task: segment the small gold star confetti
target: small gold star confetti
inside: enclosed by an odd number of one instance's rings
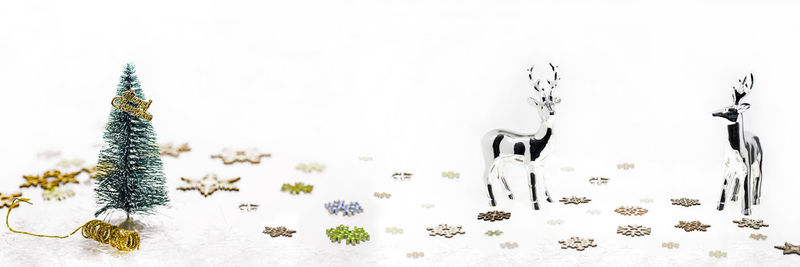
[[[620,163],[618,164],[617,165],[617,169],[621,169],[626,170],[632,169],[636,166],[635,165],[634,163]]]
[[[14,203],[15,198],[23,196],[22,195],[22,193],[16,192],[18,193],[14,193],[8,194],[0,193],[0,208],[6,207],[13,208],[18,207],[20,203]]]
[[[576,204],[587,203],[591,201],[592,200],[585,197],[579,197],[573,196],[568,198],[566,197],[562,197],[562,199],[558,201],[564,203],[565,205],[570,204]]]
[[[54,200],[52,199],[59,200],[59,201],[75,195],[74,191],[70,189],[64,189],[58,186],[56,186],[50,189],[43,190],[42,195],[42,196],[44,200]]]
[[[314,172],[320,172],[324,171],[325,167],[324,165],[318,163],[312,162],[308,163],[300,163],[296,166],[296,170],[302,171],[307,173]]]
[[[679,248],[679,244],[678,243],[670,242],[662,242],[662,247],[665,248],[671,249],[675,248]]]
[[[764,221],[759,219],[755,219],[743,218],[740,220],[734,220],[733,222],[738,224],[738,227],[743,228],[747,227],[758,230],[762,227],[768,227],[769,225],[764,223]]]
[[[163,155],[168,155],[177,158],[181,152],[186,152],[191,151],[191,149],[188,144],[189,143],[184,143],[179,146],[174,146],[173,143],[166,143],[168,144],[163,144],[159,146],[160,154]]]
[[[484,233],[485,235],[490,236],[498,236],[502,234],[503,232],[499,230],[489,230],[485,233]]]
[[[374,192],[373,196],[377,197],[378,198],[382,199],[387,198],[385,199],[391,198],[392,195],[388,193],[384,192]]]
[[[727,257],[727,252],[717,250],[715,251],[709,251],[709,256],[712,257],[719,258],[723,257]]]
[[[748,236],[752,239],[757,240],[763,240],[767,239],[767,236],[759,233],[759,234],[752,233]]]
[[[70,183],[80,183],[74,178],[83,171],[79,171],[70,173],[63,173],[57,170],[50,170],[41,175],[25,175],[22,177],[26,179],[26,182],[20,186],[20,188],[33,186],[34,187],[39,186],[45,189],[50,189],[56,186],[65,184]],[[49,178],[55,178],[53,179],[47,179]]]
[[[511,249],[519,247],[517,242],[505,242],[500,244],[500,247],[506,249]]]
[[[460,178],[460,174],[457,172],[449,171],[445,171],[447,172],[442,172],[442,177],[452,179]]]
[[[674,226],[676,228],[681,228],[685,230],[686,232],[697,231],[701,231],[706,232],[706,229],[710,227],[710,225],[703,224],[699,221],[679,221],[679,224]]]
[[[794,253],[795,254],[800,255],[800,245],[794,245],[790,243],[786,242],[785,243],[783,246],[775,246],[776,249],[780,249],[783,250],[783,254],[785,255]]]
[[[65,159],[61,159],[57,164],[59,167],[66,168],[74,166],[76,167],[81,166],[84,162],[84,160],[79,158],[68,159],[64,158]]]
[[[403,234],[403,232],[404,232],[402,228],[394,227],[387,227],[386,229],[385,227],[385,232],[388,233],[395,235],[399,234]]]
[[[186,186],[179,187],[176,189],[183,191],[193,190],[197,190],[205,197],[206,197],[212,194],[217,190],[232,191],[239,191],[239,188],[232,184],[240,180],[240,176],[235,178],[226,180],[219,180],[216,174],[212,173],[209,173],[199,180],[188,179],[183,177],[180,179],[184,181],[189,184]]]
[[[407,257],[410,258],[416,259],[422,257],[424,257],[424,253],[422,252],[413,251],[406,254]]]
[[[211,154],[211,158],[221,158],[224,164],[232,164],[236,162],[249,162],[253,164],[257,164],[261,162],[261,157],[270,157],[272,154],[260,153],[256,148],[252,148],[245,150],[235,150],[224,148],[220,154],[212,155]]]

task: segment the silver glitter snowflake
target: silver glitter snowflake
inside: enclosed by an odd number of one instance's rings
[[[628,225],[626,226],[618,226],[617,233],[620,234],[633,237],[635,236],[639,236],[650,235],[651,231],[651,229],[652,228],[638,225]]]
[[[595,247],[597,246],[592,238],[584,239],[577,237],[571,237],[570,239],[566,240],[562,240],[558,241],[561,245],[562,250],[563,249],[572,248],[578,250],[578,251],[582,251],[586,248],[591,247]]]

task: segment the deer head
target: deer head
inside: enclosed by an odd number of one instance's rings
[[[562,102],[560,98],[553,95],[553,91],[557,86],[560,79],[557,72],[558,66],[549,63],[549,66],[553,74],[553,78],[550,80],[546,80],[546,85],[541,83],[541,79],[535,79],[533,72],[534,67],[532,65],[528,70],[528,75],[531,86],[534,91],[534,95],[528,98],[529,104],[536,106],[539,108],[540,115],[545,116],[550,116],[555,115],[554,105]]]
[[[733,86],[733,92],[732,96],[733,100],[733,105],[725,107],[713,112],[712,116],[724,118],[732,122],[736,122],[741,114],[747,110],[751,106],[747,103],[742,103],[741,100],[749,93],[753,86],[754,82],[754,77],[752,73],[737,81],[740,83],[736,86]]]

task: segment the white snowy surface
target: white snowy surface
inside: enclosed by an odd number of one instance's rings
[[[365,162],[357,159],[361,154],[341,154],[335,157],[308,157],[291,151],[267,150],[275,155],[258,165],[241,164],[227,165],[208,157],[217,150],[200,145],[193,145],[193,150],[177,158],[165,157],[165,165],[172,204],[157,215],[139,218],[143,224],[141,250],[123,254],[108,246],[76,236],[66,239],[46,239],[11,233],[5,229],[0,234],[0,259],[11,266],[46,266],[50,265],[83,266],[205,266],[304,265],[308,266],[441,265],[557,266],[570,265],[752,265],[766,261],[772,266],[797,266],[800,257],[793,255],[784,256],[774,247],[796,236],[797,215],[784,212],[795,208],[789,203],[776,202],[774,189],[765,190],[764,205],[756,207],[754,218],[764,219],[771,226],[757,230],[739,228],[731,221],[741,218],[737,204],[722,212],[714,210],[717,179],[712,182],[697,182],[691,187],[671,182],[670,176],[651,164],[638,162],[633,170],[617,170],[614,162],[572,166],[575,172],[562,172],[555,166],[550,168],[548,183],[555,198],[574,195],[590,197],[592,202],[580,205],[544,204],[541,211],[531,211],[527,196],[527,185],[520,167],[509,180],[518,200],[500,199],[500,209],[512,212],[511,220],[488,222],[476,220],[477,213],[489,210],[478,174],[479,166],[458,166],[396,165],[389,154]],[[93,213],[92,184],[70,185],[78,195],[63,201],[42,201],[39,189],[22,189],[24,196],[32,198],[34,205],[23,204],[13,211],[10,223],[15,228],[36,233],[55,234],[67,233],[91,218]],[[241,176],[239,192],[219,191],[204,199],[197,191],[176,191],[181,176],[198,177],[208,171],[215,171],[223,177]],[[324,230],[340,224],[364,227],[371,235],[370,241],[354,246],[329,242]],[[338,199],[360,202],[365,210],[362,214],[346,217],[328,214],[322,204]],[[581,252],[561,249],[558,242],[572,236],[594,238],[598,246]],[[429,236],[425,228],[441,224],[462,225],[466,233],[449,239]],[[638,224],[652,227],[652,234],[644,237],[627,237],[615,233],[617,225]],[[315,185],[312,194],[291,195],[279,191],[281,183],[303,182]],[[680,220],[698,220],[711,225],[707,232],[688,232],[672,227]],[[271,237],[261,233],[263,227],[280,225],[296,230],[294,237]],[[307,174],[293,169],[295,165],[311,160],[327,165],[325,172]],[[623,216],[613,212],[620,205],[639,205],[650,211],[642,216]],[[669,198],[698,197],[703,205],[688,208],[670,205]],[[415,176],[409,181],[394,181],[390,175],[395,171],[411,171]],[[612,178],[606,186],[591,185],[587,179],[595,174]],[[261,204],[257,212],[241,212],[237,206],[241,203]],[[462,173],[461,179],[442,178],[439,172],[451,169]],[[726,251],[729,257],[718,259],[707,256],[710,250]],[[405,232],[399,235],[385,234],[385,227],[401,227]],[[669,250],[661,247],[661,242],[678,242],[681,248]],[[375,191],[392,193],[392,198],[382,200],[372,196]],[[425,252],[424,258],[410,259],[404,255],[413,251]],[[751,232],[768,235],[768,240],[753,240],[748,237]],[[499,243],[518,242],[519,248],[501,249]],[[503,231],[502,236],[488,237],[484,232],[498,229]],[[546,223],[552,219],[562,219],[565,223],[554,226]],[[654,203],[640,203],[640,198],[652,198]],[[586,214],[589,209],[601,210],[599,215]],[[422,203],[433,203],[435,208],[421,208]],[[112,222],[119,222],[122,217],[111,217]]]
[[[125,253],[79,236],[62,239],[38,238],[0,230],[0,266],[578,266],[800,266],[800,255],[784,255],[772,246],[800,242],[797,169],[798,127],[795,105],[800,96],[796,75],[800,70],[798,3],[760,1],[758,5],[742,2],[669,1],[663,4],[626,1],[517,1],[414,0],[396,1],[100,1],[10,1],[0,7],[0,120],[0,192],[21,191],[35,203],[14,210],[10,223],[20,230],[48,234],[65,234],[92,218],[96,208],[90,184],[71,185],[77,196],[63,201],[42,201],[40,189],[19,189],[24,174],[38,174],[55,167],[60,156],[46,161],[35,156],[42,150],[59,150],[63,156],[94,162],[121,68],[129,60],[135,62],[160,142],[189,142],[194,151],[163,160],[172,203],[154,216],[136,217],[143,223],[141,251]],[[517,200],[499,199],[499,209],[512,212],[510,221],[478,222],[476,214],[490,210],[482,181],[481,135],[496,127],[531,132],[539,125],[535,110],[525,104],[530,91],[524,70],[532,63],[539,68],[551,60],[561,69],[553,144],[546,181],[553,197],[586,196],[593,200],[583,205],[544,204],[541,211],[531,211],[524,171],[516,167],[508,178]],[[764,200],[751,217],[764,220],[771,226],[758,230],[740,229],[731,221],[742,217],[736,204],[721,212],[714,209],[721,185],[725,155],[724,123],[709,113],[730,104],[730,85],[751,70],[757,77],[745,118],[747,129],[760,136],[764,149]],[[177,192],[181,177],[200,178],[210,171],[225,177],[241,176],[239,192],[217,192],[206,198],[195,192]],[[274,155],[258,165],[225,165],[209,156],[227,148],[253,147]],[[355,247],[329,242],[324,230],[341,224],[365,227],[372,239]],[[353,217],[328,215],[323,203],[339,199],[360,202],[366,211]],[[594,238],[598,246],[581,252],[561,249],[557,241],[573,236]],[[466,233],[449,239],[429,236],[425,228],[442,223],[461,225]],[[653,227],[651,236],[628,237],[615,234],[617,225],[641,224]],[[311,194],[295,196],[278,191],[282,183],[306,182],[316,186]],[[672,227],[680,220],[699,220],[712,226],[707,232],[688,232]],[[638,205],[651,210],[642,217],[621,216],[612,211],[620,205]],[[296,236],[272,238],[261,233],[264,227],[280,225],[297,230]],[[308,174],[294,170],[297,163],[313,161],[327,165],[325,172]],[[670,205],[669,198],[700,198],[702,205],[688,208]],[[411,181],[395,182],[390,175],[398,170],[415,173]],[[612,178],[607,186],[593,186],[587,181],[592,175]],[[262,204],[256,213],[239,212],[239,203]],[[635,162],[633,171],[617,171],[619,162]],[[441,171],[459,171],[461,179],[441,178]],[[662,249],[661,242],[680,242],[679,249]],[[386,234],[386,226],[405,229],[402,235]],[[708,257],[711,250],[727,251],[727,258]],[[424,251],[424,258],[407,259],[410,251]],[[493,228],[505,234],[493,238],[482,234]],[[391,199],[375,199],[373,192],[392,193]],[[748,238],[755,231],[768,236],[767,241]],[[500,249],[502,242],[518,242],[516,249]],[[373,156],[375,161],[359,162],[358,156]],[[551,219],[565,220],[560,226],[546,224]],[[575,172],[560,172],[562,166],[575,167]],[[430,210],[419,206],[425,202],[436,205]],[[586,214],[589,209],[600,209],[600,215]],[[652,198],[654,203],[639,203],[640,198]],[[119,223],[121,214],[106,219]]]

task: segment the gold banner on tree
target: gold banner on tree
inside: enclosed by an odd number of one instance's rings
[[[137,97],[136,96],[133,89],[123,92],[123,96],[116,96],[112,99],[111,103],[112,107],[117,109],[139,117],[148,121],[152,121],[152,115],[147,113],[147,110],[152,102],[152,100],[145,101]]]

